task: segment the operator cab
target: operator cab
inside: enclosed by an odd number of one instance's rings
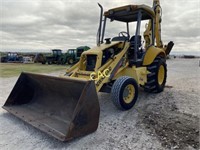
[[[118,54],[123,49],[125,45],[129,44],[129,46],[128,50],[126,54],[127,58],[130,67],[134,65],[138,67],[142,65],[143,59],[143,58],[145,51],[142,44],[142,37],[140,33],[141,22],[144,20],[149,21],[151,21],[152,27],[152,32],[154,29],[154,22],[153,18],[155,18],[155,14],[151,7],[144,5],[129,5],[117,8],[111,9],[103,13],[103,9],[101,5],[99,4],[101,10],[99,27],[97,35],[97,46],[101,47],[102,53],[101,59],[101,66],[96,62],[100,60],[96,58],[98,58],[98,54],[93,54],[98,52],[94,52],[90,51],[90,53],[83,53],[86,55],[85,60],[86,67],[81,67],[80,66],[81,70],[91,71],[95,71],[95,67],[97,69],[105,64],[111,59],[113,59],[113,56]],[[112,31],[116,31],[119,27],[123,27],[125,24],[125,27],[126,31],[120,31],[117,36],[112,36]],[[154,31],[150,34],[152,37],[150,41],[149,46],[154,45]],[[109,27],[109,26],[107,22],[108,18],[112,23],[112,24],[116,22],[115,28]],[[104,35],[106,34],[108,33],[107,37],[106,37],[104,42]],[[111,31],[109,32],[109,33],[106,31]],[[105,29],[108,28],[107,30]],[[114,38],[109,38],[112,37]]]
[[[125,6],[112,9],[109,10],[104,13],[104,18],[103,20],[101,15],[100,18],[100,22],[98,34],[98,42],[97,46],[104,42],[103,41],[105,32],[106,24],[106,19],[110,19],[111,22],[116,21],[120,22],[125,23],[126,27],[126,31],[123,31],[119,32],[118,36],[113,37],[111,41],[111,42],[120,41],[124,42],[128,42],[130,43],[130,47],[128,51],[129,63],[129,64],[133,65],[142,60],[144,55],[145,50],[142,47],[142,35],[141,37],[140,32],[141,22],[144,20],[149,20],[152,22],[152,32],[154,23],[153,17],[154,19],[155,14],[151,7],[144,5],[127,5]],[[149,46],[153,44],[154,44],[154,40],[152,40],[149,44]],[[129,26],[133,24],[134,24],[134,28],[133,28]],[[154,38],[153,32],[152,33],[152,39],[154,39],[153,36]]]
[[[70,49],[66,52],[70,55],[74,55],[75,53],[75,49]]]

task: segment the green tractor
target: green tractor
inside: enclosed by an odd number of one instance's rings
[[[71,65],[79,61],[81,54],[85,51],[89,50],[91,48],[87,46],[81,46],[75,49],[69,49],[65,55],[65,58],[67,59],[65,59],[67,63]]]
[[[49,64],[60,64],[61,63],[60,60],[63,54],[62,55],[62,50],[58,49],[53,49],[52,51],[52,55],[50,56],[46,56],[46,62]]]
[[[81,54],[85,51],[90,49],[90,47],[86,46],[81,46],[75,49],[70,49],[66,52],[68,53],[62,53],[62,50],[58,49],[53,49],[52,51],[52,55],[50,56],[43,56],[44,60],[43,58],[42,64],[46,64],[46,62],[49,64],[66,64],[66,63],[70,64],[70,65],[75,63],[79,61]]]

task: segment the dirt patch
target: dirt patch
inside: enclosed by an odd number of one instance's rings
[[[152,112],[150,112],[144,116],[142,124],[143,123],[144,123],[146,128],[150,130],[150,132],[155,133],[162,144],[162,146],[168,148],[181,149],[188,148],[186,147],[190,146],[196,149],[199,149],[199,134],[198,123],[199,119],[197,117],[186,114],[176,114],[167,116],[163,114],[156,114]]]
[[[199,123],[200,119],[196,116],[189,114],[179,112],[178,108],[177,108],[175,103],[173,103],[173,98],[171,95],[171,99],[169,96],[164,102],[160,101],[159,103],[146,105],[140,117],[141,119],[138,124],[142,124],[144,129],[153,136],[156,136],[161,143],[161,144],[164,148],[175,149],[179,149],[181,150],[190,148],[188,147],[192,147],[195,149],[199,149]]]

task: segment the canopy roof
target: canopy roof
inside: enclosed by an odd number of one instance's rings
[[[155,17],[155,14],[152,8],[146,5],[128,5],[124,6],[116,8],[111,9],[105,12],[104,15],[105,16],[108,18],[112,19],[110,20],[115,20],[125,22],[130,22],[137,21],[138,15],[137,15],[140,10],[141,10],[142,16],[142,20],[144,20],[151,19]]]

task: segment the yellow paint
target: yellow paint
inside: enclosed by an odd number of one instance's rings
[[[165,77],[165,70],[163,65],[162,64],[159,68],[158,75],[158,81],[159,85],[162,85]]]
[[[143,58],[143,66],[139,67],[129,65],[129,60],[128,55],[130,46],[130,42],[126,41],[127,42],[117,41],[113,41],[109,44],[104,43],[87,51],[83,52],[80,59],[78,63],[67,71],[68,75],[70,73],[70,77],[89,80],[94,80],[97,93],[101,89],[104,84],[109,83],[117,79],[122,76],[128,76],[133,78],[137,81],[138,85],[145,85],[147,82],[147,76],[149,73],[146,66],[151,65],[157,56],[166,58],[166,56],[161,39],[160,32],[160,27],[161,29],[160,23],[161,23],[160,7],[156,7],[155,12],[151,7],[143,5],[128,5],[122,7],[111,9],[110,11],[128,10],[133,11],[137,9],[142,9],[148,12],[152,17],[155,21],[154,26],[150,20],[143,35],[146,43],[145,46],[145,54]],[[87,55],[96,55],[94,70],[90,71],[86,71]],[[104,55],[104,51],[110,49],[110,48],[114,49],[115,53],[108,58],[108,60],[102,66],[102,59]],[[161,66],[159,73],[159,83],[164,81],[163,73],[163,69]],[[109,18],[109,11],[108,11],[103,14]],[[153,44],[154,38],[155,40],[156,46],[149,46]],[[105,75],[107,71],[104,70],[109,69],[109,75]],[[159,0],[154,0],[154,3],[159,4]],[[152,32],[152,25],[155,28]],[[154,37],[151,37],[153,33]],[[129,99],[126,100],[129,102]],[[128,88],[131,89],[131,87]]]
[[[145,57],[144,55],[143,65],[150,65],[154,60],[157,56],[160,56],[165,58],[166,56],[165,51],[163,49],[155,47],[156,46],[151,46],[151,48],[150,46],[146,52]]]
[[[123,99],[126,104],[127,104],[131,103],[135,96],[135,89],[133,85],[131,84],[130,84],[126,86],[123,93]]]
[[[115,79],[116,79],[122,76],[127,76],[131,77],[135,79],[139,85],[144,85],[147,81],[147,74],[150,72],[148,72],[146,67],[141,67],[137,68],[134,66],[132,68],[128,67],[123,68],[125,69],[119,69],[119,70],[116,74],[114,78]]]
[[[110,76],[110,69],[105,69],[103,72],[99,71],[96,73],[97,72],[92,72],[90,75],[90,79],[93,80],[97,81],[98,80],[101,78],[109,78]]]

